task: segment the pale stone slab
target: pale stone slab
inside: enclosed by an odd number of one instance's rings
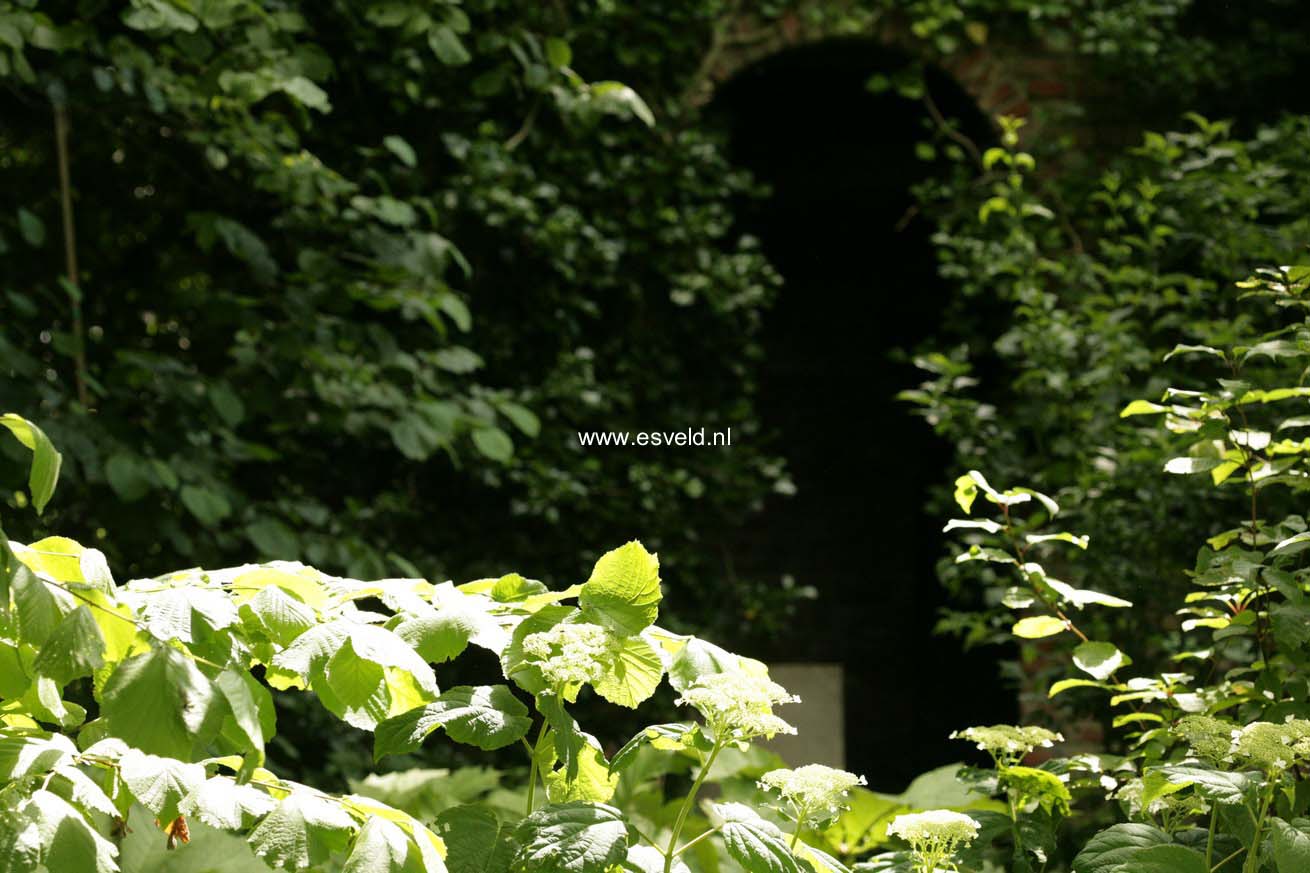
[[[802,702],[777,707],[774,712],[798,728],[798,735],[779,736],[766,744],[766,748],[782,757],[791,766],[817,763],[844,769],[846,760],[845,731],[844,683],[843,666],[839,663],[770,663],[770,677],[801,698]]]

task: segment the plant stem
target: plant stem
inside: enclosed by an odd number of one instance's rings
[[[1205,861],[1207,869],[1212,869],[1212,862],[1217,823],[1217,817],[1218,805],[1216,803],[1212,805],[1212,809],[1208,831],[1205,857]]]
[[[66,109],[62,101],[57,99],[54,103],[54,120],[60,191],[62,223],[64,240],[65,268],[71,307],[75,382],[78,399],[83,408],[89,407],[89,400],[84,326],[71,193],[71,178],[68,143],[68,125]]]
[[[1266,819],[1269,807],[1272,801],[1272,783],[1270,789],[1261,798],[1261,807],[1255,823],[1255,829],[1252,841],[1243,869],[1244,873],[1256,873],[1259,869],[1260,846],[1264,823]]]
[[[665,859],[663,873],[671,873],[679,837],[696,796],[708,775],[716,759],[722,748],[722,740],[716,737],[715,743],[712,750],[704,763],[680,809],[677,817],[666,849],[664,853]]]
[[[797,815],[796,826],[791,839],[789,847],[794,850],[798,842],[805,818],[806,811],[803,807],[797,809]]]
[[[538,771],[538,753],[546,734],[547,723],[543,720],[535,745],[530,748],[530,770],[526,801],[526,815],[530,815],[534,810],[535,789]]]
[[[704,839],[718,832],[718,827],[708,829],[687,842],[680,847],[673,853],[675,857],[686,851]]]

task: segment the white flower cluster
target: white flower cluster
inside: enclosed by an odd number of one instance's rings
[[[1038,747],[1048,748],[1057,742],[1064,742],[1061,734],[1036,726],[993,725],[971,727],[951,734],[950,738],[973,742],[978,749],[988,752],[997,762],[1014,763],[1021,760]]]
[[[909,844],[918,861],[918,870],[933,871],[949,861],[956,851],[969,845],[977,835],[979,823],[967,815],[947,810],[930,810],[924,812],[897,816],[888,827],[887,834],[901,838]]]
[[[737,669],[698,677],[676,702],[679,705],[689,705],[697,709],[716,733],[731,731],[735,733],[733,739],[743,741],[762,736],[770,739],[777,734],[796,734],[796,729],[771,712],[774,705],[800,701],[799,697],[788,693],[785,688],[763,676]]]
[[[569,624],[558,624],[547,631],[531,634],[524,638],[522,645],[524,651],[538,660],[537,664],[548,683],[554,686],[595,682],[611,668],[621,646],[616,637],[606,629],[594,624],[583,623]]]
[[[778,769],[765,773],[757,783],[762,790],[776,790],[782,798],[791,803],[798,817],[816,825],[834,818],[849,805],[845,802],[851,788],[867,784],[865,777],[819,764],[811,764],[794,769]]]

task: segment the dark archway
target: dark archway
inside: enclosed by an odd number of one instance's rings
[[[755,572],[791,576],[821,592],[812,612],[799,618],[796,632],[772,653],[776,660],[840,660],[846,669],[848,767],[867,774],[875,788],[897,790],[919,772],[967,756],[968,750],[946,738],[953,728],[1015,718],[1014,691],[1004,688],[989,654],[965,654],[955,640],[934,637],[931,630],[945,598],[933,568],[942,554],[941,521],[923,510],[928,491],[949,475],[950,453],[894,394],[918,381],[913,369],[895,355],[934,336],[950,292],[936,272],[928,221],[905,219],[913,201],[912,186],[934,170],[916,155],[915,144],[925,138],[926,110],[921,102],[869,91],[866,84],[875,73],[892,73],[906,65],[906,56],[870,42],[840,40],[788,50],[747,68],[720,89],[709,110],[727,129],[733,158],[771,188],[767,199],[740,204],[741,230],[755,235],[786,281],[779,300],[768,318],[760,394],[765,425],[778,436],[799,492],[770,506],[763,524],[742,547],[743,561]],[[936,104],[981,142],[989,136],[987,121],[957,84],[938,72],[928,77]]]

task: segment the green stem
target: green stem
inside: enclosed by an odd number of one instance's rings
[[[1213,854],[1217,823],[1217,817],[1218,803],[1213,803],[1208,832],[1205,856],[1205,862],[1207,870],[1212,869],[1213,863]]]
[[[679,837],[696,796],[708,775],[718,755],[722,749],[722,740],[716,737],[715,743],[711,752],[704,763],[680,809],[673,828],[665,854],[664,873],[671,873]]]
[[[1258,817],[1256,819],[1253,840],[1243,867],[1244,873],[1256,873],[1259,868],[1259,857],[1263,828],[1267,815],[1269,806],[1272,801],[1273,785],[1271,784],[1269,790],[1260,797],[1262,802]]]
[[[543,719],[535,746],[529,747],[530,757],[530,770],[526,801],[526,815],[533,813],[538,769],[538,755],[541,745],[546,734],[546,724]]]
[[[707,830],[696,836],[680,847],[673,853],[675,857],[680,855],[701,841],[714,834],[719,831],[718,826]]]
[[[790,848],[794,850],[798,842],[805,818],[806,812],[805,808],[797,808],[797,814],[796,827],[793,833],[790,843]]]

